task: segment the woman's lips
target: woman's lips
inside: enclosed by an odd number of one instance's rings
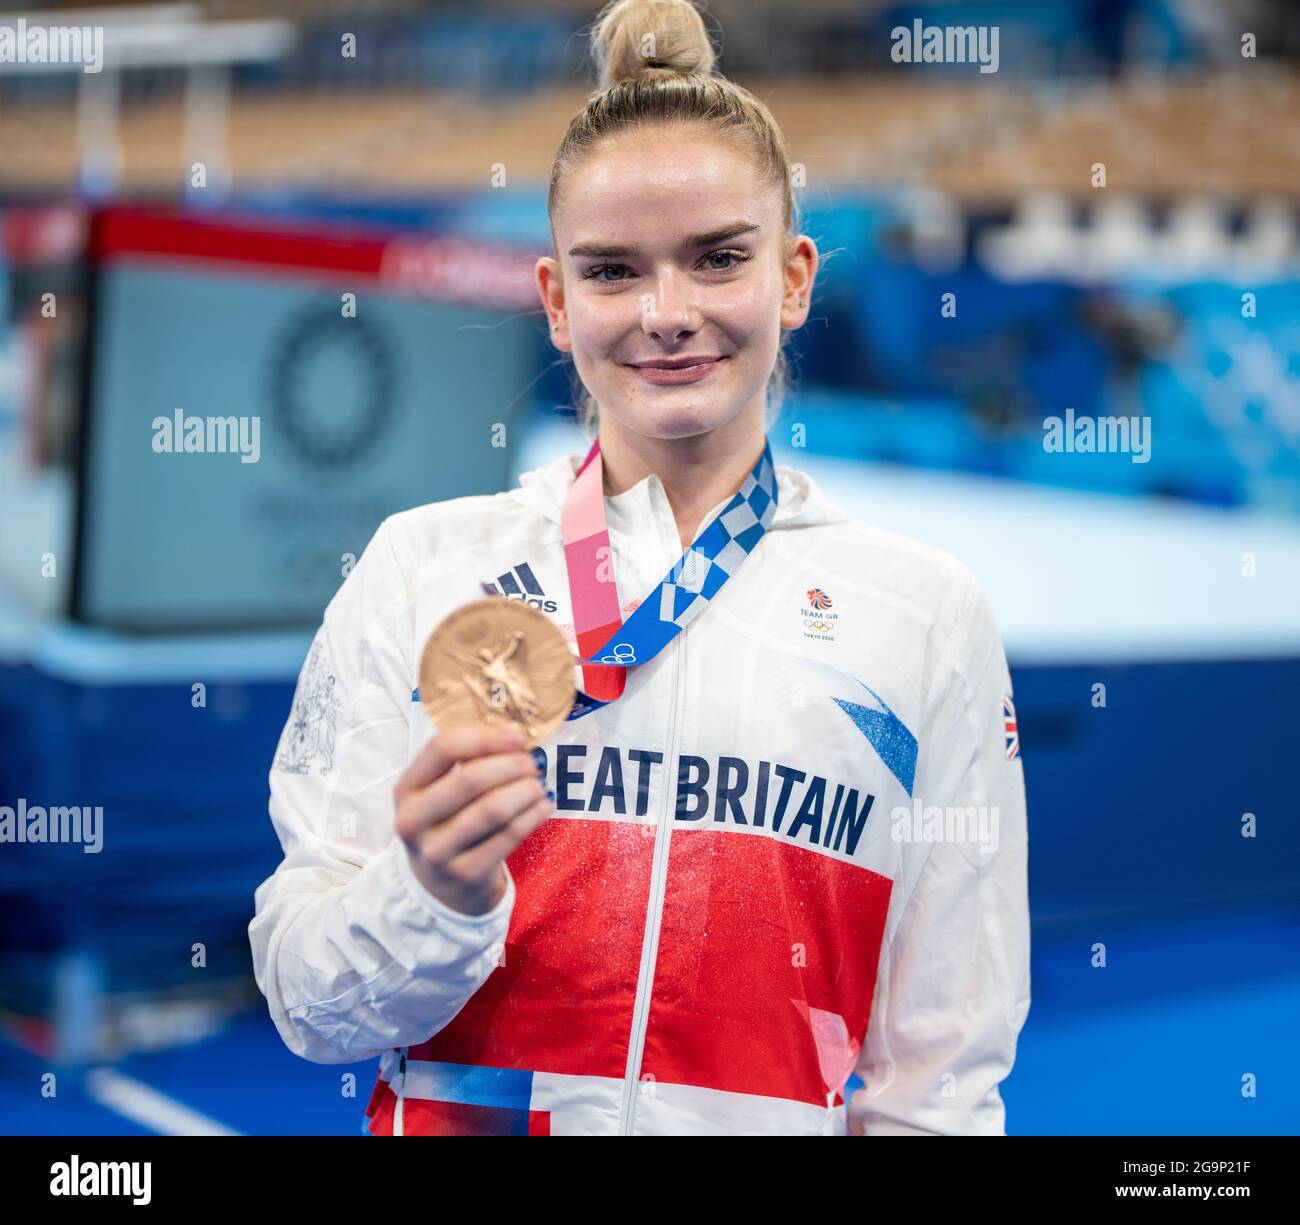
[[[726,359],[720,357],[715,359],[680,368],[664,368],[637,366],[632,367],[645,381],[657,385],[675,385],[695,382],[705,377]]]

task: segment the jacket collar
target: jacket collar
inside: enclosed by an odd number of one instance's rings
[[[842,521],[851,517],[828,500],[810,476],[801,470],[781,464],[774,464],[778,493],[778,505],[767,530],[781,530],[787,528]],[[549,463],[521,473],[517,487],[509,495],[559,525],[564,501],[586,452],[563,454]],[[615,495],[605,497],[606,518],[610,531],[628,535],[643,531],[659,516],[671,518],[671,511],[661,479],[651,472],[635,484]],[[734,495],[730,495],[702,517],[701,530]]]

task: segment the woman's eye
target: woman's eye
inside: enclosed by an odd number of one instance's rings
[[[627,269],[625,265],[603,264],[598,266],[594,267],[583,274],[584,279],[595,279],[603,281],[606,283],[614,283],[599,275],[604,272],[621,270],[626,271]],[[620,280],[625,278],[620,277],[615,280]]]
[[[728,271],[745,261],[748,257],[744,252],[732,250],[714,252],[705,257],[705,262],[720,259],[727,259],[734,262],[724,266],[712,265],[712,271]]]
[[[736,250],[720,250],[705,256],[701,262],[709,271],[724,272],[731,271],[750,258],[748,253]],[[590,279],[605,283],[619,283],[627,279],[630,271],[628,265],[606,263],[591,268],[582,274],[583,279]],[[710,261],[722,260],[729,261],[721,265]],[[605,276],[606,272],[620,274],[615,276]]]

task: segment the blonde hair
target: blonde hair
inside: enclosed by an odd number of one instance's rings
[[[554,243],[554,217],[561,201],[564,174],[605,139],[618,132],[653,123],[703,124],[751,156],[763,179],[777,188],[782,197],[784,243],[790,245],[800,229],[800,210],[791,179],[783,135],[766,105],[744,88],[715,73],[715,51],[699,12],[689,0],[614,0],[602,9],[591,29],[591,51],[598,73],[598,87],[569,125],[556,155],[550,180],[548,210]],[[767,390],[766,425],[776,417],[790,383],[790,366],[786,351],[789,336],[783,336]],[[579,396],[579,422],[586,436],[594,438],[598,425],[598,406],[584,387]]]

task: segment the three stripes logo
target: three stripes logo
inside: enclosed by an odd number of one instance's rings
[[[485,594],[521,601],[542,611],[552,613],[557,610],[557,601],[546,597],[544,591],[527,563],[519,563],[493,580],[480,582]]]

